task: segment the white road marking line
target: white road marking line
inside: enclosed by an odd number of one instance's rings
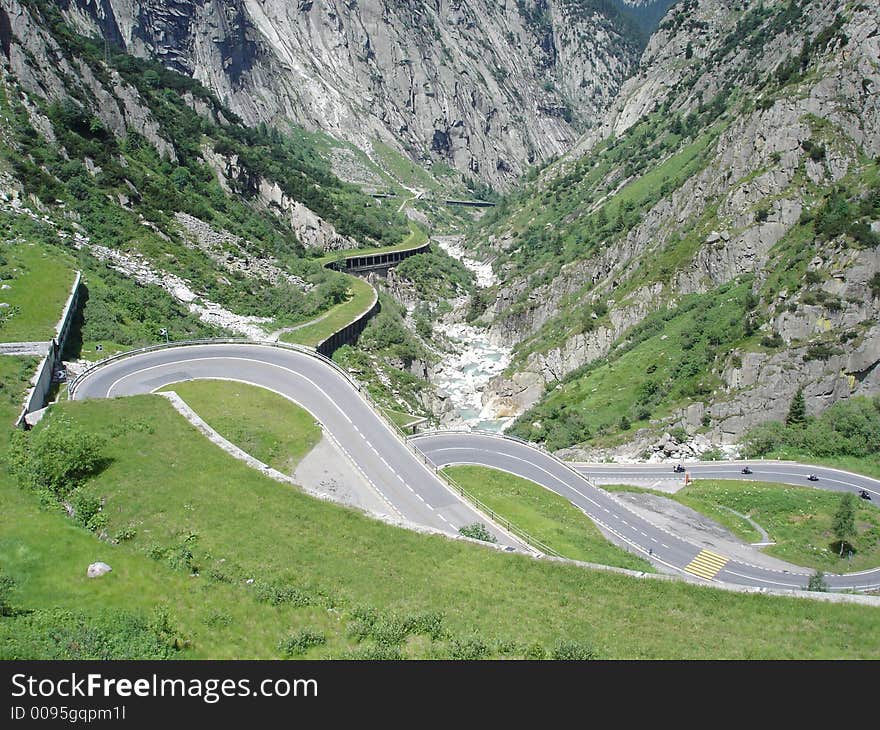
[[[178,367],[184,363],[211,360],[239,360],[256,363],[258,365],[277,368],[285,371],[304,380],[314,387],[319,394],[330,404],[335,407],[346,421],[353,426],[355,432],[360,436],[363,441],[400,480],[407,488],[411,492],[417,495],[422,502],[425,503],[424,497],[416,493],[412,486],[406,483],[402,477],[396,472],[379,452],[364,436],[359,428],[339,405],[325,390],[314,381],[302,373],[283,366],[269,360],[264,360],[226,355],[218,355],[216,356],[193,358],[184,360],[168,361],[152,366],[141,368],[132,372],[122,376],[114,381],[107,390],[107,396],[110,397],[113,390],[123,381],[128,378],[143,374],[148,371],[164,367]],[[502,457],[524,462],[546,474],[553,480],[562,484],[569,490],[579,495],[584,499],[597,507],[601,505],[571,485],[564,479],[533,462],[498,450],[497,454]],[[795,473],[771,470],[762,468],[762,471],[769,476],[788,476],[797,477],[803,479],[805,475],[800,473]],[[849,487],[862,488],[861,485],[851,482],[823,476],[824,483],[842,484]],[[780,585],[790,585],[777,581],[769,581],[753,576],[748,576],[736,573],[732,571],[725,571],[732,575],[736,575],[754,581],[758,581]],[[368,481],[384,499],[385,496],[383,493],[367,475],[363,471],[355,461],[355,464]],[[369,415],[378,420],[385,426],[387,430],[391,431],[390,427],[372,410],[368,410]],[[721,472],[720,470],[700,469],[699,473],[703,474],[722,473],[727,474],[730,472]],[[423,462],[417,459],[417,460],[434,478],[438,483],[445,487],[445,484],[441,481],[427,468]],[[627,509],[614,495],[609,495],[609,498],[623,509]],[[349,452],[345,449],[334,439],[342,451],[354,462],[354,460]],[[872,569],[860,572],[861,575],[880,572],[880,569]],[[652,525],[652,526],[678,539],[669,530]],[[556,466],[555,459],[539,451],[537,452],[552,462]],[[628,527],[632,527],[629,523],[617,515],[614,517]],[[637,548],[640,547],[622,536],[618,535],[621,539]],[[332,375],[342,382],[342,375],[333,371]],[[756,566],[750,566],[762,571],[773,572],[778,572]],[[440,515],[444,522],[452,527],[452,523],[444,516]],[[644,536],[648,537],[647,533],[635,527],[634,529]],[[867,491],[873,494],[880,496],[880,492],[869,489]],[[369,407],[369,402],[361,397],[363,402],[368,409]],[[606,507],[602,507],[607,514],[614,514]],[[394,443],[399,443],[398,435],[394,434]],[[540,484],[551,491],[557,491],[544,484]],[[310,355],[299,353],[300,357],[310,357]],[[669,545],[661,543],[663,547],[669,549]],[[567,467],[570,471],[577,474],[573,468]],[[286,394],[282,393],[283,396],[295,401]],[[840,470],[833,470],[839,473],[848,474]],[[578,475],[588,484],[584,478],[584,474]],[[352,387],[349,381],[345,386]],[[642,520],[641,521],[651,524],[648,520]],[[399,512],[393,505],[389,505],[394,509]],[[650,538],[654,542],[658,541],[654,538]],[[619,472],[612,472],[618,475]],[[479,438],[476,434],[474,438]],[[563,463],[561,467],[566,467]],[[590,488],[595,488],[590,484]],[[855,478],[859,475],[853,475]],[[289,353],[293,356],[293,352]],[[491,453],[491,450],[486,449]]]

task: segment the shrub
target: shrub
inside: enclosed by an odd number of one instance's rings
[[[193,549],[198,539],[197,533],[190,533],[178,544],[165,549],[164,554],[165,559],[172,569],[186,571],[193,574],[198,573],[199,567],[195,560]]]
[[[574,641],[566,640],[560,640],[554,647],[551,655],[554,660],[580,661],[596,659],[596,655],[593,649],[588,645]]]
[[[839,350],[828,343],[825,342],[809,343],[806,352],[803,357],[804,361],[819,360],[826,360],[840,352]]]
[[[492,543],[497,543],[497,538],[488,530],[484,524],[480,523],[473,523],[473,524],[460,527],[458,532],[463,536]]]
[[[163,623],[118,611],[102,610],[88,614],[60,609],[39,609],[19,613],[3,620],[7,622],[3,654],[6,659],[73,660],[150,659],[171,659],[187,643],[186,639],[175,632],[169,621]]]
[[[95,473],[101,465],[105,441],[102,437],[85,431],[64,415],[54,415],[44,427],[29,433],[18,431],[14,432],[9,455],[9,465],[20,484],[36,491],[47,491],[57,499],[63,499],[89,476]]]
[[[774,331],[772,334],[766,336],[761,339],[761,346],[772,349],[781,347],[784,345],[784,341],[780,334]]]
[[[437,640],[443,637],[446,633],[443,614],[438,612],[430,612],[406,617],[403,622],[408,633],[429,636],[432,640]]]
[[[473,637],[465,639],[455,639],[451,642],[450,649],[450,657],[454,660],[464,660],[471,661],[483,659],[488,655],[489,649],[488,645],[483,641],[477,637]]]
[[[812,575],[810,576],[807,588],[808,591],[824,592],[828,592],[828,586],[826,582],[822,571],[817,571]]]
[[[786,448],[815,456],[853,456],[862,457],[880,452],[880,399],[857,397],[835,404],[822,413],[820,417],[789,426],[775,421],[759,425],[746,433],[743,439],[743,453],[746,458],[760,456],[779,449]]]
[[[304,629],[279,641],[278,645],[278,649],[281,654],[288,657],[302,655],[311,648],[325,644],[326,640],[324,633],[308,629]]]
[[[74,512],[74,519],[83,526],[93,531],[103,526],[101,523],[106,523],[106,518],[101,512],[103,500],[81,488],[77,488],[70,493],[69,498],[70,504]]]
[[[683,426],[677,426],[669,430],[670,436],[677,442],[681,444],[686,442],[688,438],[688,434],[686,430]]]
[[[14,579],[4,573],[0,573],[0,617],[6,616],[10,616],[14,614],[14,610],[11,604],[11,594],[15,584]]]
[[[815,143],[809,140],[803,141],[801,146],[813,161],[818,162],[826,158],[826,150],[824,146],[818,143]]]

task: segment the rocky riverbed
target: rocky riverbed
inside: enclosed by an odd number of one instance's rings
[[[453,346],[433,369],[431,379],[440,393],[448,397],[453,406],[441,418],[443,427],[502,431],[514,420],[510,417],[502,417],[492,406],[483,404],[483,392],[489,380],[502,372],[510,362],[511,348],[491,342],[487,329],[465,323],[466,300],[454,303],[452,312],[438,321],[436,327],[437,331],[447,338]],[[497,282],[491,265],[468,257],[459,236],[435,237],[435,242],[450,255],[459,260],[475,274],[478,287],[491,286]]]

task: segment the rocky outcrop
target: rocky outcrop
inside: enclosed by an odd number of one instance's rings
[[[808,348],[799,348],[771,355],[760,353],[743,354],[741,367],[725,370],[723,378],[734,397],[729,400],[714,403],[708,411],[714,424],[711,434],[722,443],[735,443],[745,430],[767,420],[784,420],[796,391],[802,388],[810,415],[817,415],[826,408],[839,400],[861,395],[874,395],[880,391],[880,327],[875,326],[868,331],[857,349],[832,355],[826,358],[810,359]]]
[[[207,145],[202,146],[202,155],[214,171],[224,192],[242,191],[257,204],[272,212],[284,221],[295,233],[299,241],[305,248],[329,251],[358,248],[358,242],[352,238],[340,235],[333,225],[316,214],[305,205],[287,195],[277,182],[254,176],[241,165],[237,155],[222,155]]]
[[[876,157],[880,144],[880,72],[875,61],[880,53],[878,18],[862,4],[846,10],[838,0],[798,4],[792,12],[785,4],[748,4],[747,11],[758,20],[753,34],[743,30],[743,9],[719,0],[691,0],[672,9],[650,41],[635,74],[597,126],[585,134],[571,153],[546,171],[535,185],[535,195],[547,200],[552,184],[603,153],[599,145],[625,134],[651,112],[682,118],[704,112],[709,102],[726,87],[757,103],[722,103],[713,138],[706,138],[705,158],[691,175],[640,212],[640,220],[622,237],[561,268],[549,283],[542,269],[518,278],[512,263],[501,267],[504,283],[490,312],[492,332],[500,340],[517,345],[512,371],[493,381],[484,396],[523,410],[544,394],[547,385],[608,353],[632,326],[660,307],[673,306],[683,295],[708,292],[743,275],[753,276],[756,293],[775,272],[774,250],[805,217],[808,221],[831,189],[859,170],[863,159]],[[735,376],[708,410],[717,435],[729,441],[748,426],[784,412],[796,388],[803,386],[819,409],[850,394],[876,392],[873,364],[861,363],[856,386],[849,358],[877,334],[871,327],[878,315],[865,277],[878,271],[874,250],[857,252],[827,240],[808,243],[822,254],[810,267],[823,275],[822,291],[781,292],[782,301],[766,305],[767,330],[782,337],[785,350],[760,356],[742,355],[754,381],[748,386]],[[616,163],[592,189],[605,192],[554,225],[564,235],[575,236],[578,217],[596,209],[638,176]],[[772,94],[773,80],[810,43],[810,71],[797,83],[797,93]],[[611,323],[584,332],[563,317],[568,311],[598,300],[606,304]],[[516,210],[517,230],[496,226],[485,244],[500,255],[519,246],[523,215]],[[840,351],[824,360],[806,359],[808,339],[815,344],[811,354]],[[678,245],[677,258],[668,257],[665,272],[653,263]],[[786,21],[785,12],[801,15]]]
[[[106,129],[121,137],[128,129],[139,133],[155,147],[158,153],[173,161],[177,159],[173,145],[159,134],[159,125],[147,107],[140,102],[137,91],[125,82],[116,71],[109,71],[110,85],[99,81],[89,67],[79,59],[70,55],[69,49],[62,48],[51,35],[18,0],[4,0],[5,12],[9,22],[10,35],[8,45],[4,46],[4,61],[9,74],[15,77],[25,92],[54,101],[72,98],[72,84],[85,96],[94,100],[93,111]],[[34,109],[31,113],[32,122],[49,143],[55,142],[49,121],[38,116]]]
[[[635,63],[639,45],[638,32],[609,7],[604,13],[601,4],[562,0],[522,0],[498,3],[485,0],[440,0],[430,3],[379,0],[251,3],[238,0],[74,0],[65,6],[67,17],[85,31],[98,32],[136,55],[154,55],[168,66],[199,79],[247,122],[294,122],[351,141],[372,155],[374,139],[422,161],[440,160],[493,185],[508,186],[529,165],[563,153],[576,139],[577,131],[607,105]]]
[[[177,212],[174,216],[184,234],[184,240],[205,253],[221,268],[235,274],[241,274],[249,278],[260,279],[275,285],[286,283],[307,291],[312,286],[300,277],[291,274],[281,268],[275,260],[251,253],[255,247],[252,243],[225,231],[218,231],[204,221],[186,213]]]
[[[259,200],[268,208],[284,219],[297,236],[298,240],[305,248],[329,251],[358,248],[358,242],[352,238],[340,235],[331,224],[316,214],[305,205],[285,194],[277,183],[261,180],[259,184]]]

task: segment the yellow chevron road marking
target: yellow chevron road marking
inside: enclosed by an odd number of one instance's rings
[[[707,580],[712,580],[728,562],[728,558],[717,554],[707,550],[702,550],[684,569],[685,571]]]

